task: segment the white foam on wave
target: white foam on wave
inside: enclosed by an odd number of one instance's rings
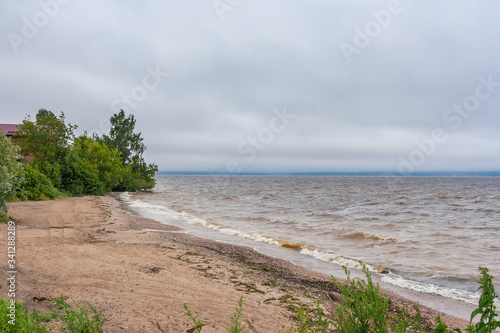
[[[340,265],[344,265],[351,268],[362,268],[357,260],[352,259],[341,256],[334,253],[322,251],[315,249],[304,248],[300,252],[301,254],[306,255],[328,262],[332,262]]]
[[[222,233],[228,235],[236,236],[272,245],[281,246],[280,242],[272,238],[255,233],[248,233],[211,223],[194,215],[184,212],[178,212],[161,205],[152,204],[138,200],[129,201],[130,207],[140,209],[154,214],[182,220],[188,223],[202,226]],[[123,199],[130,199],[129,194],[128,197],[122,196]]]
[[[125,200],[130,201],[131,197],[129,193],[127,192],[122,192],[119,194],[120,198]]]
[[[419,292],[430,293],[440,295],[449,298],[461,301],[472,304],[477,305],[479,301],[480,295],[479,293],[475,293],[464,290],[448,288],[440,286],[433,284],[427,283],[406,279],[400,276],[394,275],[387,275],[382,277],[382,281],[391,284],[404,288],[414,290]]]
[[[280,246],[279,242],[270,237],[264,236],[254,233],[251,234],[232,229],[226,228],[219,228],[218,230],[222,233],[230,235],[238,236],[244,238],[260,242],[269,244],[271,245]]]
[[[274,239],[270,237],[265,236],[255,233],[248,233],[223,226],[212,223],[210,223],[203,219],[193,216],[191,216],[187,221],[188,223],[201,225],[208,228],[219,232],[227,235],[236,236],[255,241],[265,243],[272,245],[280,246],[280,243]]]
[[[300,249],[301,254],[310,256],[324,261],[331,262],[351,268],[362,269],[358,260],[346,257],[329,252],[303,247],[299,244],[295,244],[281,241],[273,238],[255,233],[249,233],[212,223],[196,216],[185,212],[178,212],[161,205],[153,204],[138,200],[128,200],[131,207],[147,211],[147,212],[172,218],[179,219],[190,224],[199,225],[219,232],[228,235],[240,237],[247,239],[280,247]],[[370,271],[387,272],[388,270],[382,267],[366,264]],[[130,195],[128,195],[128,199],[130,199]],[[127,198],[124,196],[123,199]]]
[[[383,282],[404,288],[426,293],[431,293],[472,304],[477,305],[479,302],[480,296],[480,292],[474,292],[458,289],[448,288],[432,284],[407,279],[390,273],[389,269],[365,263],[366,267],[371,271],[386,273],[381,278]],[[351,268],[360,269],[362,268],[358,260],[346,257],[333,253],[315,249],[303,248],[299,253],[306,255],[328,262]],[[496,298],[495,306],[498,308],[500,304]]]
[[[145,202],[138,200],[129,202],[130,207],[140,209],[153,214],[179,219],[184,219],[188,218],[186,213],[179,212],[169,209],[165,206],[153,204]]]
[[[328,262],[336,264],[350,268],[363,269],[358,259],[351,258],[330,252],[315,249],[303,248],[300,252],[301,254],[310,256],[317,259]],[[377,272],[382,273],[388,273],[389,269],[380,266],[372,265],[364,263],[368,270]]]

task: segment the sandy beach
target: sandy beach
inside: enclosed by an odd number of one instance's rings
[[[112,194],[102,197],[65,198],[53,201],[9,203],[9,214],[16,219],[17,300],[42,310],[49,308],[46,302],[35,302],[36,299],[52,300],[62,295],[78,302],[87,301],[96,306],[105,308],[106,321],[105,330],[111,332],[185,332],[193,327],[183,308],[184,301],[204,324],[203,332],[224,332],[235,309],[239,297],[243,296],[244,331],[251,327],[254,332],[277,332],[284,326],[294,326],[293,314],[288,308],[289,301],[312,305],[317,297],[322,299],[327,307],[333,305],[328,295],[336,291],[331,278],[302,268],[285,261],[263,255],[249,248],[220,243],[182,233],[178,228],[133,215],[123,210]],[[5,250],[1,254],[0,277],[5,282],[7,269],[7,254]],[[392,306],[403,305],[411,308],[411,302],[389,293]],[[7,248],[7,225],[0,225],[1,234],[0,245],[3,250]],[[424,318],[432,325],[431,320],[438,315],[436,311],[421,307]],[[465,327],[465,321],[445,315],[445,321],[456,327]],[[6,287],[0,289],[1,296],[6,298]]]

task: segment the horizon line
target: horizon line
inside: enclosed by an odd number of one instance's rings
[[[295,172],[283,171],[253,172],[233,172],[233,173],[221,171],[173,171],[163,170],[157,172],[156,175],[205,175],[218,176],[249,176],[253,175],[260,176],[439,176],[443,177],[472,176],[495,177],[500,177],[500,171],[424,171],[408,172],[386,171],[315,171],[301,171]]]

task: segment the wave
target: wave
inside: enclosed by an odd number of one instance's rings
[[[333,263],[350,268],[362,269],[361,265],[358,259],[351,258],[330,252],[316,249],[311,249],[306,247],[299,252],[302,254],[307,255],[320,260]],[[385,274],[390,272],[390,269],[385,267],[375,265],[365,264],[370,271],[373,271]]]
[[[302,255],[339,265],[357,269],[361,268],[358,259],[344,256],[321,249],[316,249],[312,245],[298,242],[293,242],[252,232],[247,232],[213,222],[196,216],[196,211],[184,208],[180,212],[180,207],[175,210],[166,207],[172,204],[175,200],[163,201],[163,205],[137,200],[136,194],[121,193],[121,198],[128,203],[131,208],[177,220],[179,223],[198,225],[228,235],[235,236],[258,242],[296,251]],[[401,287],[417,291],[436,294],[473,304],[477,304],[480,294],[469,291],[442,286],[426,282],[435,282],[434,278],[425,282],[415,281],[395,274],[399,272],[386,267],[366,264],[367,268],[371,271],[384,274],[381,281]],[[355,231],[356,226],[351,226],[350,230],[337,230],[320,233],[316,235],[333,235],[337,237],[342,237],[347,241],[358,242],[363,246],[367,245],[360,240],[365,240],[373,245],[387,246],[392,243],[394,247],[398,248],[403,245],[402,249],[411,252],[407,247],[413,243],[418,250],[420,242],[414,239],[405,240],[392,237]],[[296,235],[301,235],[303,231],[308,231],[304,226],[297,222],[289,222],[285,220],[272,220],[266,216],[259,216],[259,214],[268,214],[264,209],[262,212],[247,212],[247,217],[249,221],[275,224],[279,227],[290,224],[284,228],[292,228],[297,230]],[[338,215],[326,213],[322,214],[311,214],[307,216],[319,217],[331,219]],[[454,237],[445,230],[437,234],[447,239]],[[380,214],[385,215],[406,214],[407,211],[399,212],[387,211]],[[490,250],[498,250],[498,245],[493,242],[487,245]],[[388,222],[382,225],[387,228],[394,227],[395,223]],[[489,226],[481,227],[468,227],[481,229],[496,228],[496,226]],[[213,220],[224,221],[229,219],[220,219],[216,216],[212,215]],[[396,255],[401,251],[396,250],[389,253]],[[225,197],[221,200],[230,200],[234,197]],[[357,210],[356,206],[348,209]],[[241,229],[246,228],[243,223]],[[316,244],[313,240],[309,243]],[[311,226],[310,230],[315,230]],[[456,285],[448,285],[454,287]]]
[[[305,214],[305,216],[310,217],[324,218],[335,219],[339,219],[343,216],[337,214],[331,213],[323,213],[313,212],[309,212]]]
[[[286,241],[284,241],[267,236],[256,233],[249,233],[224,226],[213,223],[210,223],[203,219],[196,217],[191,217],[188,221],[188,223],[201,225],[224,234],[229,235],[236,236],[251,240],[281,247],[286,248],[300,250],[303,245],[299,243],[293,243]]]
[[[347,235],[346,238],[355,239],[373,239],[378,241],[387,242],[397,242],[397,238],[393,237],[376,235],[363,233],[364,232],[354,232]]]
[[[300,250],[303,246],[303,244],[290,242],[277,239],[256,233],[249,233],[227,227],[219,224],[213,223],[189,213],[183,212],[179,212],[169,209],[164,206],[143,202],[143,201],[136,200],[130,202],[130,207],[143,209],[150,213],[180,219],[190,224],[196,224],[219,232],[228,235],[236,236],[255,241],[290,249]],[[131,196],[122,194],[122,199],[127,199]]]
[[[353,268],[361,268],[358,260],[335,254],[328,252],[315,249],[311,249],[305,244],[291,242],[274,238],[256,233],[245,232],[207,221],[192,214],[184,212],[178,212],[170,209],[164,206],[148,203],[138,200],[129,200],[130,207],[142,209],[151,213],[182,220],[190,224],[196,224],[219,232],[228,235],[236,236],[255,241],[298,251],[302,254],[310,256],[324,261],[331,262]],[[362,238],[373,239],[385,242],[394,242],[398,240],[393,237],[389,237],[367,234],[359,232],[353,232],[346,237],[351,238]],[[390,269],[374,265],[366,265],[372,271],[376,271],[382,273],[388,273]],[[130,199],[130,195],[126,194],[122,194],[122,199]]]
[[[224,234],[241,237],[247,239],[268,244],[290,249],[299,250],[302,248],[303,244],[297,243],[293,243],[286,241],[284,241],[267,236],[256,233],[249,233],[210,223],[203,223],[204,220],[199,219],[195,222],[202,222],[200,223],[207,227],[220,232]]]
[[[415,290],[415,291],[435,294],[461,301],[476,305],[479,303],[480,293],[475,292],[475,293],[469,291],[444,287],[433,284],[421,282],[413,280],[407,279],[397,275],[390,274],[382,277],[382,281],[394,285],[407,289]]]

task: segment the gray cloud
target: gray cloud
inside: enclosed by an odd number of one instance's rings
[[[112,104],[119,96],[138,94],[150,69],[158,68],[169,74],[164,79],[126,110],[136,116],[138,128],[145,138],[147,160],[159,164],[161,170],[223,170],[229,160],[237,160],[245,171],[279,171],[398,170],[401,158],[418,157],[419,142],[427,142],[436,128],[444,131],[446,139],[415,165],[415,170],[499,170],[500,86],[467,117],[460,116],[460,124],[445,119],[446,111],[475,93],[480,76],[500,82],[500,45],[494,41],[499,27],[495,15],[500,10],[500,4],[492,0],[466,3],[401,0],[398,5],[399,12],[361,48],[347,61],[340,47],[343,42],[354,46],[358,27],[363,31],[390,7],[393,1],[373,1],[369,3],[343,3],[327,1],[243,1],[231,11],[225,12],[223,22],[210,1],[185,2],[173,1],[139,3],[112,1],[79,1],[43,0],[22,2],[0,1],[0,32],[3,37],[0,50],[0,99],[2,103],[0,123],[16,123],[41,108],[65,112],[68,121],[88,131],[101,130],[114,111]],[[276,110],[284,107],[296,117],[268,143],[263,129],[268,128]],[[237,151],[240,144],[264,134],[265,147],[249,163],[247,154]],[[23,35],[26,23],[47,12],[41,4],[55,11],[30,39]],[[16,53],[11,43],[12,33],[25,39]]]

